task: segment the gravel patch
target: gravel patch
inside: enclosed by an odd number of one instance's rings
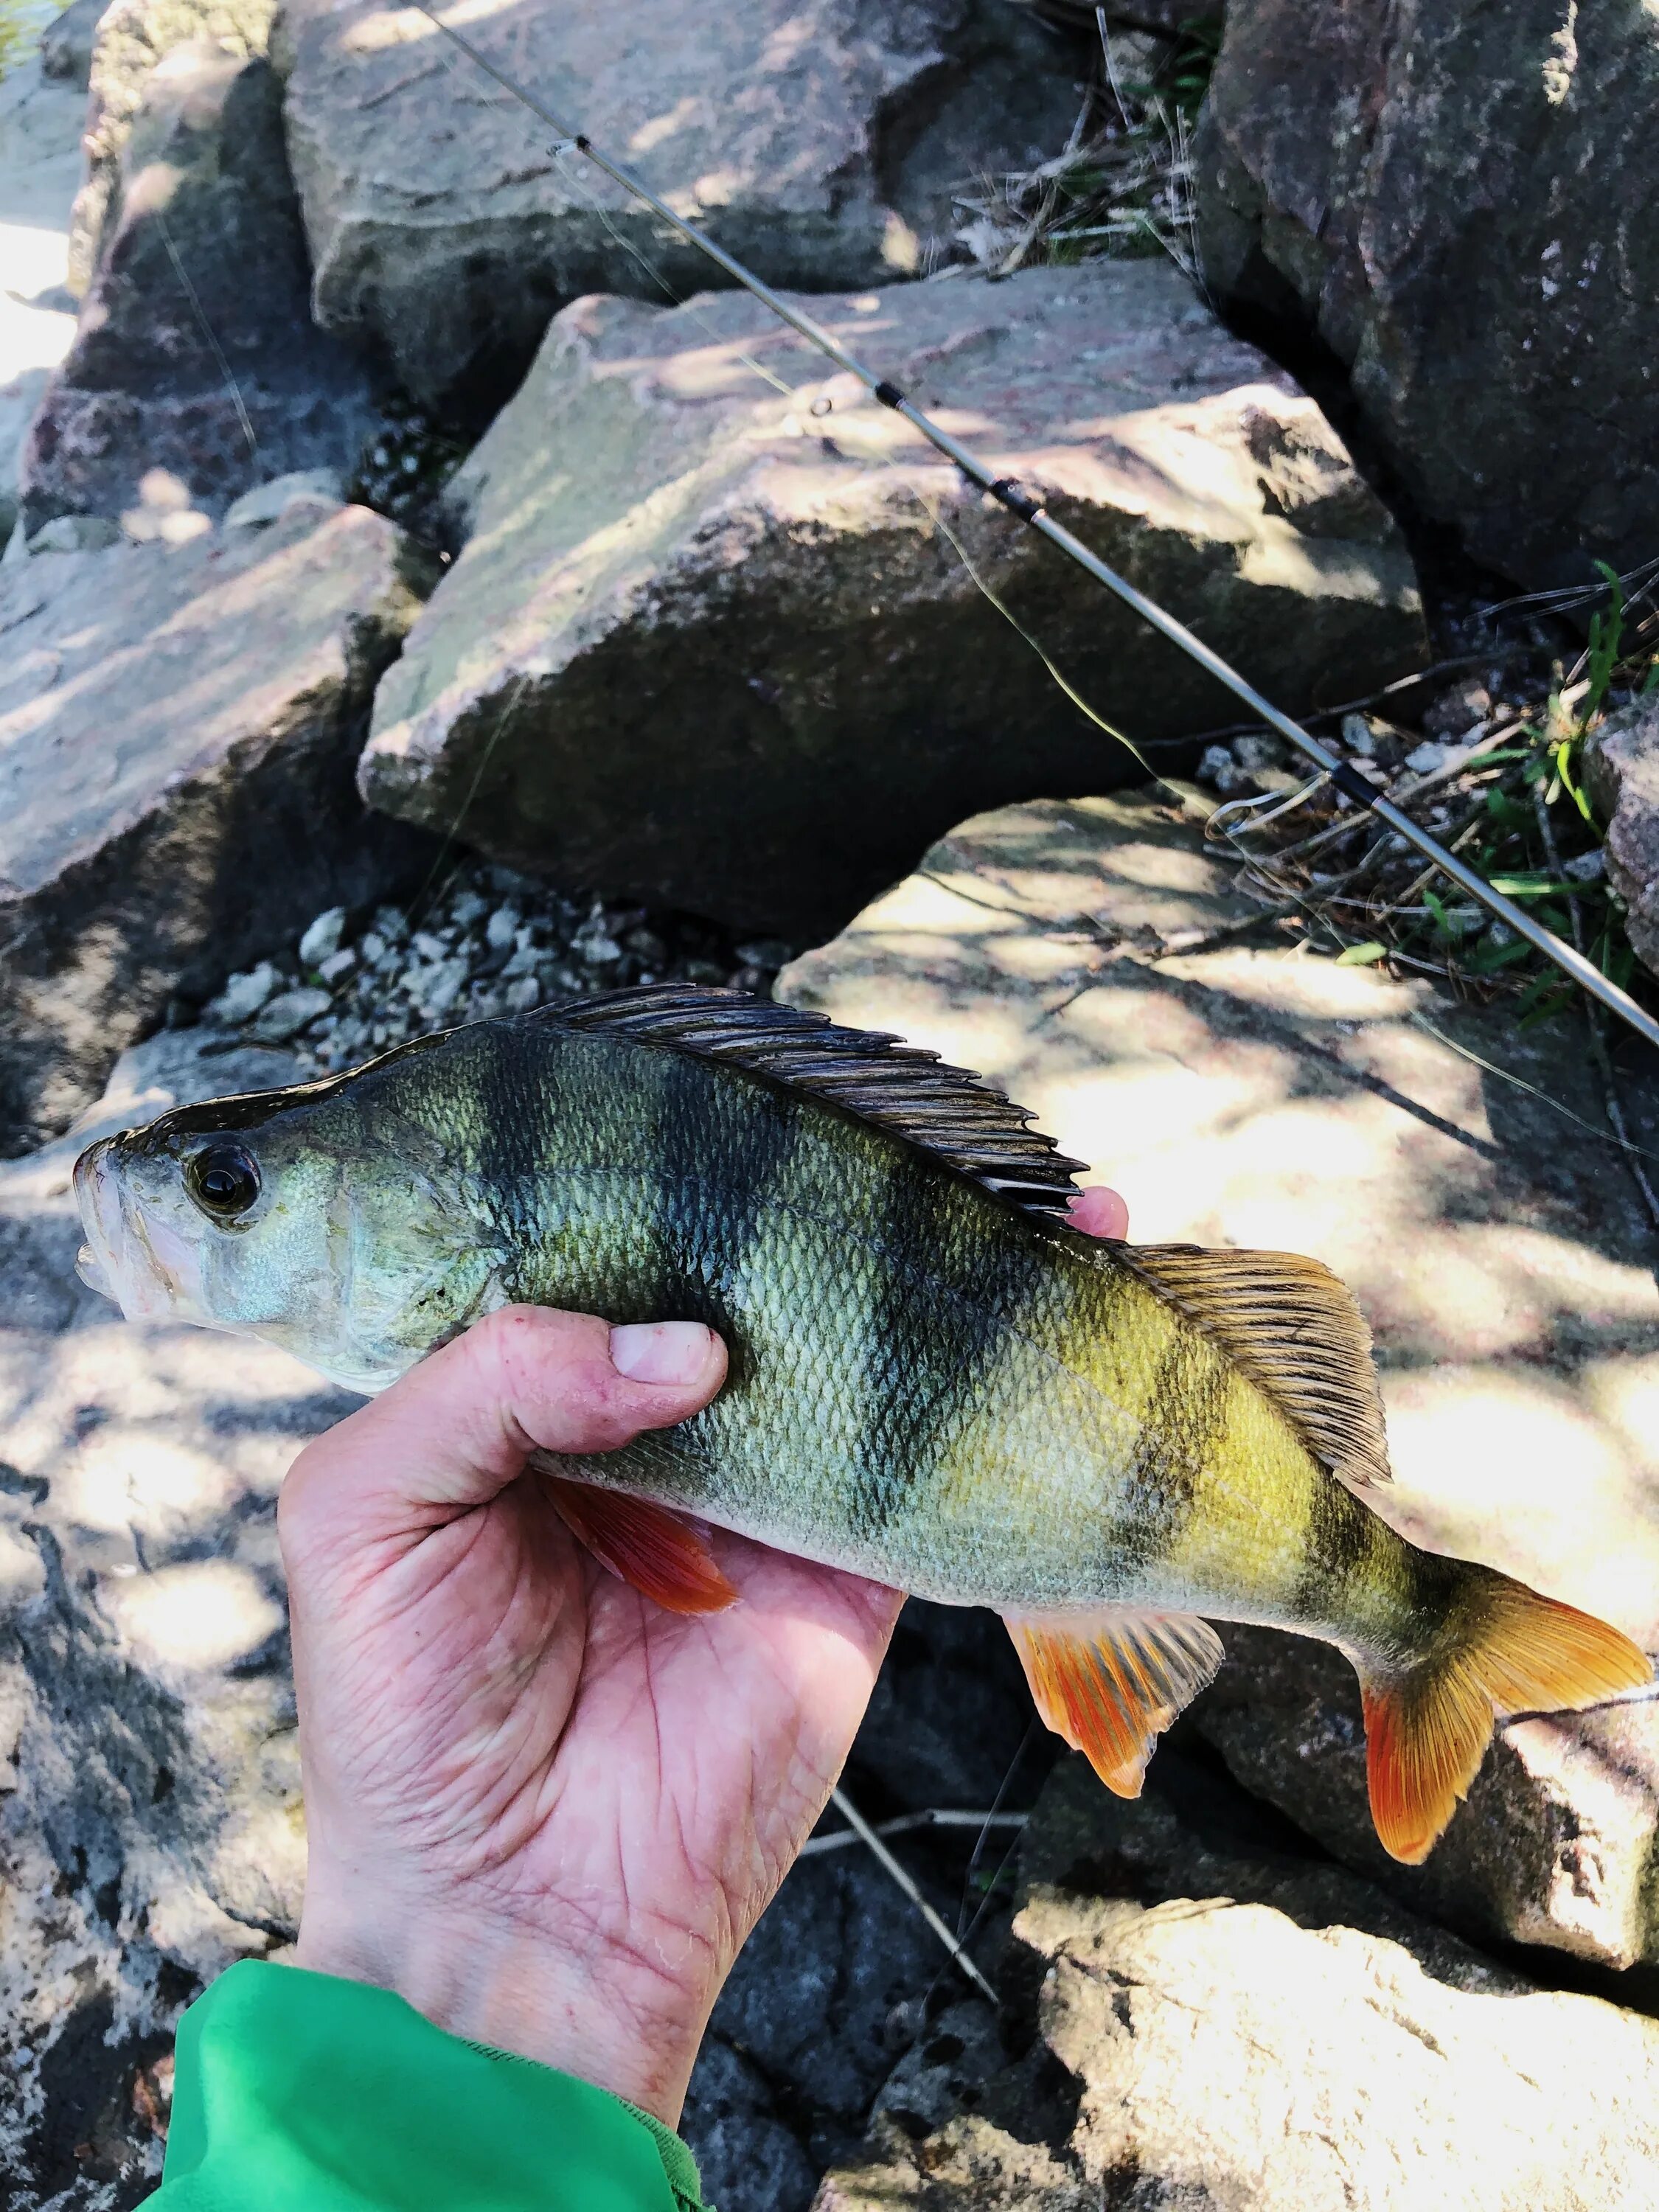
[[[764,995],[795,948],[777,939],[737,943],[715,926],[691,917],[567,895],[512,872],[478,862],[464,864],[440,887],[404,904],[356,912],[337,908],[314,918],[293,945],[232,976],[198,1017],[180,1007],[173,1027],[199,1022],[239,1043],[292,1046],[305,1076],[338,1072],[425,1032],[508,1015],[623,986],[670,980],[735,988]]]

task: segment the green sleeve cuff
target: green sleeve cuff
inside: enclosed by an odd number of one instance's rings
[[[686,2145],[665,2124],[595,2087],[532,2062],[450,2036],[391,1991],[266,1961],[233,1965],[179,2021],[174,2094],[162,2185],[149,2202],[161,2212],[703,2212],[696,2168]]]

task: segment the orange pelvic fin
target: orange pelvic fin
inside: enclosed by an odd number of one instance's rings
[[[738,1594],[716,1565],[703,1541],[672,1513],[656,1504],[592,1485],[549,1475],[544,1478],[550,1498],[573,1534],[606,1569],[668,1611],[688,1615],[719,1612],[734,1603]]]
[[[1472,1568],[1468,1595],[1457,1615],[1463,1639],[1409,1672],[1389,1676],[1360,1664],[1370,1806],[1379,1838],[1392,1856],[1409,1865],[1423,1862],[1474,1779],[1499,1716],[1582,1709],[1650,1681],[1653,1669],[1645,1656],[1620,1630],[1492,1571]]]
[[[1206,1623],[1197,1618],[1109,1607],[1085,1615],[1041,1616],[1004,1615],[1041,1717],[1048,1726],[1088,1757],[1100,1779],[1120,1796],[1137,1797],[1158,1736],[1215,1674],[1224,1653],[1220,1640]]]

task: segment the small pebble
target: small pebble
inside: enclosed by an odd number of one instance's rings
[[[542,991],[540,981],[534,975],[520,976],[509,986],[503,995],[509,1011],[515,1014],[529,1012],[541,1003]]]
[[[247,1035],[254,1042],[276,1044],[289,1042],[302,1029],[330,1009],[331,1000],[329,992],[307,987],[283,992],[265,1004],[249,1026]]]
[[[1424,775],[1436,772],[1446,763],[1448,748],[1443,744],[1431,740],[1425,740],[1412,750],[1406,757],[1403,765],[1414,775]]]
[[[302,966],[318,969],[339,949],[344,932],[347,916],[344,907],[335,907],[318,915],[299,940],[298,955]]]
[[[1603,880],[1606,873],[1605,853],[1601,848],[1596,848],[1563,862],[1563,874],[1577,883],[1588,884]]]
[[[511,905],[502,905],[489,916],[485,933],[486,941],[492,950],[504,950],[514,943],[520,920],[518,910]]]
[[[204,1019],[209,1023],[230,1026],[246,1021],[264,1006],[277,988],[281,980],[277,969],[267,960],[252,969],[231,975],[221,994],[204,1009]]]
[[[1251,773],[1283,767],[1286,759],[1286,747],[1284,740],[1269,732],[1250,732],[1234,740],[1231,748],[1232,757],[1240,767]]]
[[[317,971],[325,983],[332,987],[357,966],[358,954],[352,947],[343,946],[317,963]]]
[[[1374,757],[1376,748],[1376,736],[1364,716],[1357,713],[1352,713],[1342,718],[1341,734],[1343,741],[1351,751],[1361,757]]]

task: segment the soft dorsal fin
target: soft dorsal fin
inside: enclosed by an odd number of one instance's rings
[[[1383,1409],[1374,1367],[1370,1330],[1356,1300],[1341,1280],[1318,1261],[1293,1255],[1180,1246],[1118,1246],[1113,1254],[1221,1343],[1240,1369],[1278,1404],[1326,1468],[1355,1486],[1390,1482]]]
[[[1051,1139],[1029,1127],[1032,1116],[972,1073],[945,1065],[933,1053],[887,1035],[842,1028],[823,1016],[729,990],[665,983],[628,989],[548,1008],[528,1018],[568,1028],[599,1030],[735,1066],[835,1105],[928,1152],[998,1194],[1043,1218],[1064,1217],[1077,1190],[1073,1177],[1082,1164],[1059,1154]]]

